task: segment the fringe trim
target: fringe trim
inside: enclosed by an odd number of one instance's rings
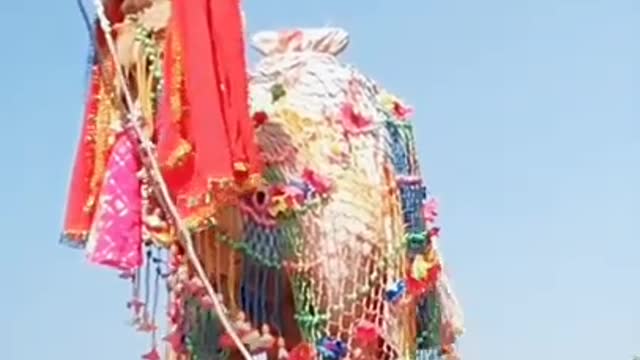
[[[86,248],[86,243],[88,236],[88,232],[65,232],[60,235],[59,239],[59,243],[63,245],[73,249],[77,249],[81,250]]]

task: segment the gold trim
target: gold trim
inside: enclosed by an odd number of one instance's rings
[[[162,167],[172,169],[179,166],[183,164],[187,156],[192,152],[193,148],[191,144],[184,139],[181,138],[179,144],[171,153],[166,163],[162,165]]]
[[[110,56],[100,67],[100,76],[98,80],[100,83],[100,88],[97,95],[96,114],[91,118],[86,120],[94,122],[94,135],[92,139],[94,143],[94,148],[93,169],[90,181],[90,189],[91,193],[86,205],[88,211],[91,211],[95,205],[95,198],[104,177],[106,170],[107,161],[111,146],[110,140],[112,133],[111,121],[116,121],[118,115],[118,111],[114,104],[114,90],[112,84],[108,84],[108,80],[113,78],[114,66],[113,60]]]
[[[241,182],[235,180],[230,178],[214,179],[209,180],[209,191],[178,200],[182,204],[186,203],[192,214],[184,218],[184,222],[191,231],[198,231],[217,223],[216,218],[217,213],[222,207],[236,204],[240,196],[254,190],[262,185],[264,181],[261,174],[254,173],[249,175],[247,179]]]
[[[183,94],[184,73],[182,61],[182,50],[176,31],[176,27],[174,26],[169,33],[169,44],[173,60],[172,58],[173,63],[170,95],[170,103],[174,121],[178,123],[181,122],[184,113]]]

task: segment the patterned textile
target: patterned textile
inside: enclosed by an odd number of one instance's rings
[[[89,236],[88,243],[89,259],[92,263],[109,266],[119,270],[130,272],[142,266],[142,208],[141,185],[137,175],[140,168],[140,162],[136,145],[128,134],[121,133],[110,155],[104,181],[98,199],[97,209],[93,228]]]

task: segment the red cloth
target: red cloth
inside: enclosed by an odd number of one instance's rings
[[[91,181],[94,168],[93,165],[95,159],[94,144],[91,139],[95,133],[95,125],[92,121],[96,113],[99,103],[97,96],[101,87],[99,79],[100,73],[99,67],[96,66],[92,71],[91,85],[89,91],[89,96],[85,112],[81,136],[77,150],[71,181],[66,210],[66,217],[63,231],[67,241],[74,245],[83,245],[91,227],[93,216],[93,211],[87,208],[88,203],[91,196]]]
[[[177,0],[172,2],[172,22],[169,28],[165,53],[165,94],[161,102],[156,127],[158,156],[171,192],[175,198],[180,214],[191,226],[213,216],[219,204],[233,197],[236,191],[258,177],[262,169],[254,139],[253,127],[248,114],[248,88],[239,0]],[[104,89],[104,84],[114,80],[111,75],[104,77],[105,64],[94,67],[91,86],[84,119],[82,137],[79,144],[72,176],[64,229],[67,240],[82,246],[93,222],[95,197],[102,181],[104,166],[110,149],[96,146],[96,138],[104,139],[106,129],[96,129],[96,114],[109,103],[109,92],[103,100],[97,97]],[[106,12],[109,19],[114,22],[121,20],[120,1],[107,2]],[[107,65],[110,57],[104,47],[104,34],[98,30],[98,47]]]
[[[199,222],[213,216],[220,202],[226,202],[230,197],[226,197],[248,181],[256,178],[261,171],[261,165],[254,139],[253,126],[248,115],[248,87],[241,15],[238,0],[174,0],[172,4],[172,22],[168,30],[167,45],[165,51],[165,93],[160,106],[157,122],[157,145],[158,157],[171,192],[181,214],[190,226],[197,226]]]
[[[106,48],[104,33],[96,23],[97,41],[97,49],[101,58],[101,64],[93,66],[89,91],[83,121],[83,127],[76,154],[70,185],[63,230],[63,235],[68,244],[76,246],[83,246],[92,225],[95,208],[95,197],[102,180],[101,170],[106,163],[108,149],[101,146],[96,146],[97,138],[103,138],[103,134],[97,133],[106,131],[96,121],[96,115],[108,105],[108,98],[99,98],[101,93],[105,96],[109,95],[104,86],[112,77],[112,60]],[[105,15],[113,24],[122,21],[123,15],[120,9],[121,0],[110,1],[105,4]]]

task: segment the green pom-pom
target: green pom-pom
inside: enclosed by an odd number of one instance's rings
[[[286,95],[286,91],[283,85],[281,84],[276,84],[272,86],[271,91],[272,97],[272,101],[275,102],[277,101]]]
[[[427,239],[427,234],[423,232],[424,233],[418,233],[408,234],[407,239],[407,246],[411,249],[417,249],[422,247],[426,245]]]

